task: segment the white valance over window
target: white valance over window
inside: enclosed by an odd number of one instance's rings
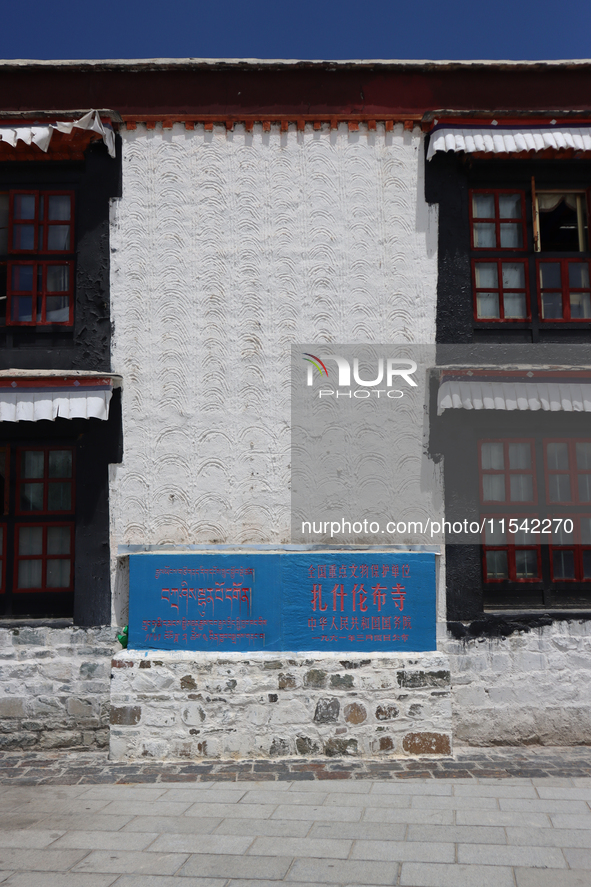
[[[115,158],[115,134],[112,128],[101,121],[98,111],[91,110],[78,120],[74,121],[60,121],[50,124],[12,124],[8,126],[0,126],[0,141],[3,141],[16,148],[17,140],[22,141],[28,145],[34,144],[44,152],[48,151],[52,136],[55,131],[67,134],[71,134],[74,128],[93,131],[101,135],[103,141],[107,147],[110,156]]]
[[[439,151],[474,153],[478,152],[511,154],[531,151],[536,152],[552,149],[572,149],[582,151],[591,151],[591,125],[566,126],[549,123],[543,126],[507,125],[496,124],[473,126],[461,124],[437,124],[432,131],[427,156],[428,161]]]
[[[448,409],[485,410],[495,410],[591,412],[591,384],[546,382],[521,382],[471,381],[450,380],[442,383],[438,392],[438,416]]]
[[[52,371],[9,370],[0,372],[0,422],[11,422],[65,419],[96,419],[107,421],[109,413],[109,407],[114,387],[121,387],[121,377],[109,374],[73,372],[66,374]]]

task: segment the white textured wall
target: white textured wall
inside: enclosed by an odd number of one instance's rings
[[[338,131],[263,133],[259,126],[249,135],[242,128],[186,131],[182,124],[170,129],[123,131],[123,198],[112,205],[111,305],[114,324],[113,370],[123,376],[124,459],[111,473],[112,552],[122,543],[289,542],[289,450],[290,446],[289,347],[293,342],[434,342],[436,281],[436,212],[423,202],[423,138],[420,131],[349,132],[344,124]]]
[[[455,744],[483,745],[562,745],[591,744],[591,622],[574,620],[556,622],[549,626],[527,632],[519,632],[504,639],[480,639],[464,641],[440,640],[439,649],[449,655],[452,687],[453,735]]]

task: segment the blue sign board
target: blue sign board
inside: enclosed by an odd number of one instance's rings
[[[143,553],[130,556],[129,648],[206,651],[389,651],[419,652],[436,649],[435,636],[436,608],[435,555],[431,553],[367,551],[315,552],[225,553],[181,554]]]

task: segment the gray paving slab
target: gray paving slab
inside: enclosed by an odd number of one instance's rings
[[[586,788],[591,786],[591,777],[574,777],[571,779],[573,786],[578,787]],[[539,780],[542,782],[544,780]]]
[[[233,879],[227,882],[227,887],[269,887],[269,881],[260,879]],[[290,887],[317,887],[317,883],[305,882],[307,883],[297,882],[290,882]],[[180,887],[184,887],[184,880],[180,886]],[[178,884],[174,886],[178,887]]]
[[[324,806],[336,806],[343,805],[367,807],[384,808],[396,807],[397,808],[407,807],[411,805],[411,796],[406,794],[370,793],[369,797],[359,794],[337,793],[335,794],[328,794],[324,802]]]
[[[591,870],[591,849],[565,848],[563,851],[570,868],[575,869]]]
[[[358,806],[352,807],[348,807],[344,804],[339,807],[295,805],[282,804],[276,808],[271,817],[273,819],[292,819],[309,820],[310,822],[323,821],[347,821],[351,822],[360,820],[363,808]]]
[[[254,841],[252,836],[201,834],[193,835],[185,833],[169,833],[158,836],[150,848],[150,852],[157,852],[200,853],[217,854],[219,853],[241,855],[245,853]]]
[[[60,830],[42,830],[22,829],[6,830],[0,829],[0,847],[5,847],[41,849],[51,844],[65,833]]]
[[[34,794],[31,800],[14,806],[15,812],[24,815],[38,815],[42,813],[46,815],[50,813],[77,814],[98,813],[104,811],[109,805],[109,801],[93,799],[87,800],[76,798],[63,799]],[[0,806],[0,812],[5,812],[6,808],[3,802]]]
[[[378,885],[392,885],[396,884],[399,868],[398,863],[387,863],[371,861],[346,860],[296,859],[285,879],[286,882],[303,882],[337,884],[342,885],[354,882]]]
[[[290,793],[295,792],[300,792],[304,793],[317,792],[324,786],[332,793],[345,792],[343,793],[367,794],[374,790],[377,783],[372,780],[366,779],[361,780],[344,780],[341,782],[334,780],[319,782],[315,780],[307,781],[300,780],[288,784]],[[268,783],[268,785],[280,785],[286,783]]]
[[[541,829],[522,827],[507,827],[505,831],[507,836],[507,843],[512,845],[535,846],[574,847],[591,849],[591,829],[579,829],[545,828]]]
[[[455,859],[455,847],[453,843],[400,842],[375,840],[356,840],[351,855],[350,859],[379,860],[393,862],[415,861],[434,862],[446,862],[453,863]]]
[[[369,822],[383,822],[426,823],[444,825],[449,825],[453,824],[454,818],[454,810],[433,810],[414,808],[384,808],[383,809],[375,808],[363,810],[363,820]],[[497,815],[499,811],[484,811]]]
[[[196,788],[179,791],[167,791],[167,797],[162,799],[162,802],[177,803],[191,803],[195,802],[204,803],[213,803],[236,804],[248,795],[253,793],[249,792],[243,782],[241,790],[229,790],[214,788],[202,791]],[[267,791],[265,801],[260,803],[275,803],[267,797],[272,793]]]
[[[166,794],[167,790],[163,788],[124,785],[97,785],[95,786],[87,786],[86,790],[82,796],[82,800],[104,800],[109,801],[116,800],[121,803],[136,800],[141,800],[146,803],[151,803]]]
[[[164,788],[165,790],[172,789],[181,791],[186,789],[189,790],[197,789],[209,790],[215,785],[220,785],[220,783],[215,783],[212,781],[204,781],[173,782],[167,781],[164,777],[158,784],[158,788]],[[225,783],[223,788],[227,789],[230,786],[234,785],[234,783]],[[239,784],[238,788],[243,790],[243,786]],[[161,876],[152,876],[156,878]]]
[[[60,872],[67,871],[84,857],[88,851],[82,850],[57,850],[45,849],[39,850],[12,848],[1,848],[0,853],[0,870],[25,871],[37,871]]]
[[[77,865],[71,870],[76,873],[90,872],[95,873],[111,873],[152,874],[173,875],[183,864],[187,858],[187,854],[132,851],[107,851],[97,850],[90,853]],[[62,854],[74,851],[61,851]]]
[[[196,816],[176,816],[172,817],[152,816],[136,816],[129,821],[121,828],[121,833],[146,832],[154,832],[161,833],[165,832],[195,834],[211,834],[224,820],[220,817],[208,817],[200,818]]]
[[[464,863],[472,865],[477,864],[496,866],[521,866],[562,869],[567,867],[564,854],[561,848],[536,846],[530,847],[510,845],[458,844],[457,851],[457,860],[460,864]]]
[[[190,876],[222,878],[249,878],[267,880],[280,880],[284,878],[292,863],[292,857],[277,857],[217,855],[198,854],[190,857],[177,874],[184,877]],[[180,881],[179,887],[183,885],[185,881]]]
[[[154,842],[159,837],[157,832],[150,833],[142,832],[135,833],[116,831],[112,832],[102,831],[81,831],[70,831],[52,843],[51,849],[77,849],[100,850],[143,850]]]
[[[468,796],[464,797],[446,796],[431,796],[421,795],[412,797],[411,804],[412,808],[431,809],[447,809],[454,810],[458,809],[499,810],[499,803],[497,799],[493,797],[478,797]]]
[[[142,805],[142,811],[144,815],[155,816],[174,816],[181,815],[187,811],[192,805],[192,801],[164,801],[156,800]],[[121,802],[117,801],[110,801],[105,807],[100,810],[103,815],[116,814],[121,812]]]
[[[541,812],[553,814],[563,813],[572,815],[574,814],[591,816],[591,810],[585,801],[577,800],[545,800],[541,799],[535,800],[528,799],[500,798],[498,802],[501,810],[511,812]]]
[[[472,809],[466,810],[458,809],[455,814],[457,825],[530,826],[545,828],[551,826],[550,817],[544,813],[509,812],[498,810],[476,810]]]
[[[501,827],[488,826],[444,826],[417,824],[410,824],[406,837],[407,841],[454,843],[502,844],[506,842],[505,829]]]
[[[515,868],[515,880],[517,887],[591,887],[591,873],[587,872],[563,870],[556,872],[556,870],[549,870],[521,868]]]
[[[564,800],[579,800],[587,802],[591,801],[591,784],[588,788],[576,787],[562,787],[539,785],[537,789],[538,794],[541,799],[546,799],[551,800],[555,799]]]
[[[371,789],[371,796],[378,794],[425,795],[430,795],[451,796],[453,792],[453,785],[433,779],[427,780],[415,780],[409,779],[402,781],[378,782],[374,783]],[[345,782],[342,787],[345,788]]]
[[[555,828],[568,829],[591,829],[591,817],[588,815],[572,815],[561,813],[549,815],[552,824]],[[523,825],[527,823],[520,823]]]
[[[341,839],[333,839],[284,837],[280,842],[271,837],[257,837],[252,844],[248,851],[248,855],[277,856],[288,856],[314,858],[346,859],[349,855],[353,844],[353,840]]]
[[[536,787],[543,785],[552,786],[571,787],[575,787],[575,779],[564,777],[554,777],[546,776],[544,777],[535,777],[531,779],[532,784]]]
[[[116,882],[116,887],[224,887],[227,883],[227,879],[223,878],[219,879],[213,878],[193,878],[189,877],[181,879],[173,876],[141,875],[124,875],[118,878]],[[269,882],[265,883],[269,887]]]
[[[400,884],[404,887],[516,887],[511,867],[472,865],[422,863],[407,862],[402,865]],[[552,887],[560,887],[555,881]]]
[[[47,813],[40,813],[36,815],[31,813],[25,814],[18,813],[15,811],[0,813],[0,831],[6,829],[20,829],[35,828],[47,815]]]
[[[213,817],[224,818],[228,817],[245,818],[269,818],[273,812],[277,809],[278,804],[247,804],[203,803],[199,802],[190,805],[185,812],[187,817]]]
[[[106,815],[98,814],[52,814],[44,813],[41,818],[34,820],[35,827],[67,831],[71,830],[116,831],[122,828],[134,819],[133,814]],[[20,813],[13,819],[13,827],[19,827]],[[3,823],[0,819],[0,829]]]
[[[109,874],[79,874],[43,872],[26,872],[14,874],[4,883],[9,887],[110,887],[117,879],[117,875]]]
[[[300,792],[292,791],[282,794],[281,798],[276,800],[270,798],[270,792],[257,790],[247,792],[243,799],[243,803],[248,804],[258,804],[283,803],[293,805],[297,804],[318,806],[324,804],[328,796],[328,792]],[[365,795],[359,795],[355,794],[354,797],[358,798],[357,803],[365,803]],[[347,795],[338,795],[339,798],[348,797]]]
[[[537,792],[535,786],[527,784],[515,786],[504,783],[492,786],[474,782],[466,784],[453,785],[453,792],[454,796],[464,798],[472,797],[485,798],[512,798],[535,799],[540,797]]]
[[[2,883],[14,873],[9,871],[5,871],[5,872],[0,871],[0,883]]]
[[[406,823],[383,823],[362,821],[353,823],[335,822],[326,823],[318,822],[313,824],[309,833],[309,837],[320,838],[348,838],[360,840],[378,840],[399,841],[404,840],[407,828]]]
[[[311,822],[304,820],[264,820],[229,818],[222,821],[214,831],[215,834],[224,835],[235,835],[277,837],[305,837],[311,829]],[[343,826],[352,824],[346,823],[338,823],[337,830],[342,830]],[[333,837],[341,837],[340,833]]]

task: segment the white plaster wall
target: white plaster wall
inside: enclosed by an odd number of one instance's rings
[[[331,130],[280,133],[278,126],[265,134],[258,125],[250,135],[242,128],[186,131],[182,124],[170,129],[123,131],[123,197],[113,203],[111,219],[111,299],[113,323],[113,370],[123,376],[124,461],[111,469],[110,499],[113,553],[119,544],[289,542],[289,470],[290,456],[289,347],[296,342],[435,342],[437,214],[424,202],[422,133],[397,126],[393,132]]]
[[[449,655],[451,674],[454,743],[479,746],[496,745],[564,745],[591,744],[591,622],[574,620],[556,622],[549,626],[511,635],[504,639],[440,640],[439,649]]]

